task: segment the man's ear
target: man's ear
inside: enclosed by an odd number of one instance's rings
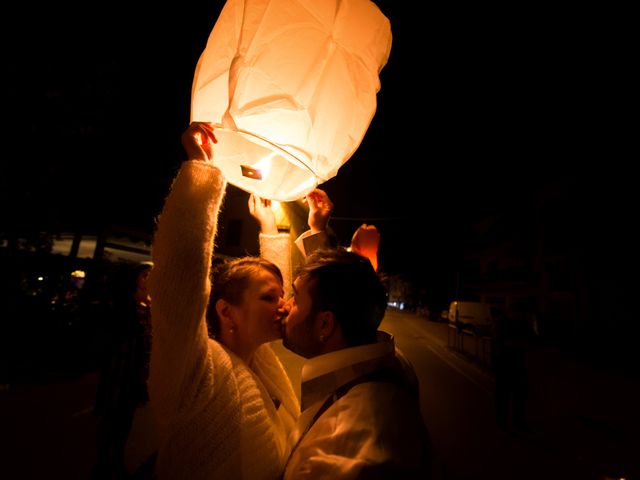
[[[318,329],[318,335],[320,335],[326,339],[330,338],[334,332],[339,326],[335,317],[334,313],[331,311],[322,311],[317,314],[316,320],[316,324]]]

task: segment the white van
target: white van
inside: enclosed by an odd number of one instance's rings
[[[468,329],[479,335],[488,335],[491,333],[492,323],[491,306],[487,303],[467,301],[454,301],[450,303],[449,314],[449,323],[455,324],[461,329]]]

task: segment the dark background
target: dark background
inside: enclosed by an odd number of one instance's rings
[[[382,231],[381,266],[385,271],[423,274],[454,271],[465,229],[481,216],[527,207],[542,188],[559,188],[574,207],[567,212],[571,226],[557,232],[601,253],[627,240],[634,230],[636,180],[633,167],[636,159],[627,148],[624,138],[630,134],[626,90],[631,70],[625,52],[630,33],[621,23],[625,13],[545,6],[416,6],[413,2],[381,1],[377,3],[390,20],[394,39],[389,61],[382,71],[377,113],[360,148],[335,177],[323,185],[336,204],[333,225],[344,243],[360,223],[372,223]],[[112,223],[151,231],[172,177],[183,157],[179,136],[189,123],[190,90],[195,65],[223,3],[219,1],[174,2],[165,6],[149,2],[112,2],[84,4],[20,4],[5,8],[2,32],[4,81],[2,100],[5,128],[1,166],[0,231],[96,231]]]

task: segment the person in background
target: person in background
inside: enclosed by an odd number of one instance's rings
[[[526,407],[528,392],[528,383],[527,352],[535,335],[535,326],[531,321],[534,317],[518,305],[508,309],[507,313],[497,309],[493,325],[492,340],[492,359],[495,377],[495,408],[497,425],[501,430],[515,434],[527,432],[529,428],[527,420]]]
[[[117,289],[113,303],[113,313],[112,317],[113,337],[106,361],[101,372],[95,400],[94,412],[98,419],[96,443],[97,451],[97,460],[92,473],[92,479],[115,479],[126,478],[127,474],[125,466],[125,449],[137,407],[147,403],[148,399],[147,381],[149,373],[149,360],[151,349],[151,300],[147,290],[147,279],[152,268],[152,262],[143,262],[135,265],[124,265],[121,277],[116,279]]]

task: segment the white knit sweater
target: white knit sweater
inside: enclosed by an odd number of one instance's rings
[[[210,289],[210,269],[219,210],[227,184],[218,168],[202,162],[185,162],[173,183],[157,225],[152,254],[154,265],[149,281],[152,304],[153,338],[149,384],[151,400],[159,436],[159,450],[155,469],[159,479],[275,479],[280,476],[289,453],[287,438],[299,414],[299,404],[290,382],[280,362],[269,345],[263,345],[257,350],[250,366],[222,345],[208,337],[205,315]],[[261,237],[262,247],[272,253],[279,252],[285,276],[285,285],[290,285],[290,254],[287,236]],[[277,398],[281,405],[276,408],[273,398]]]

